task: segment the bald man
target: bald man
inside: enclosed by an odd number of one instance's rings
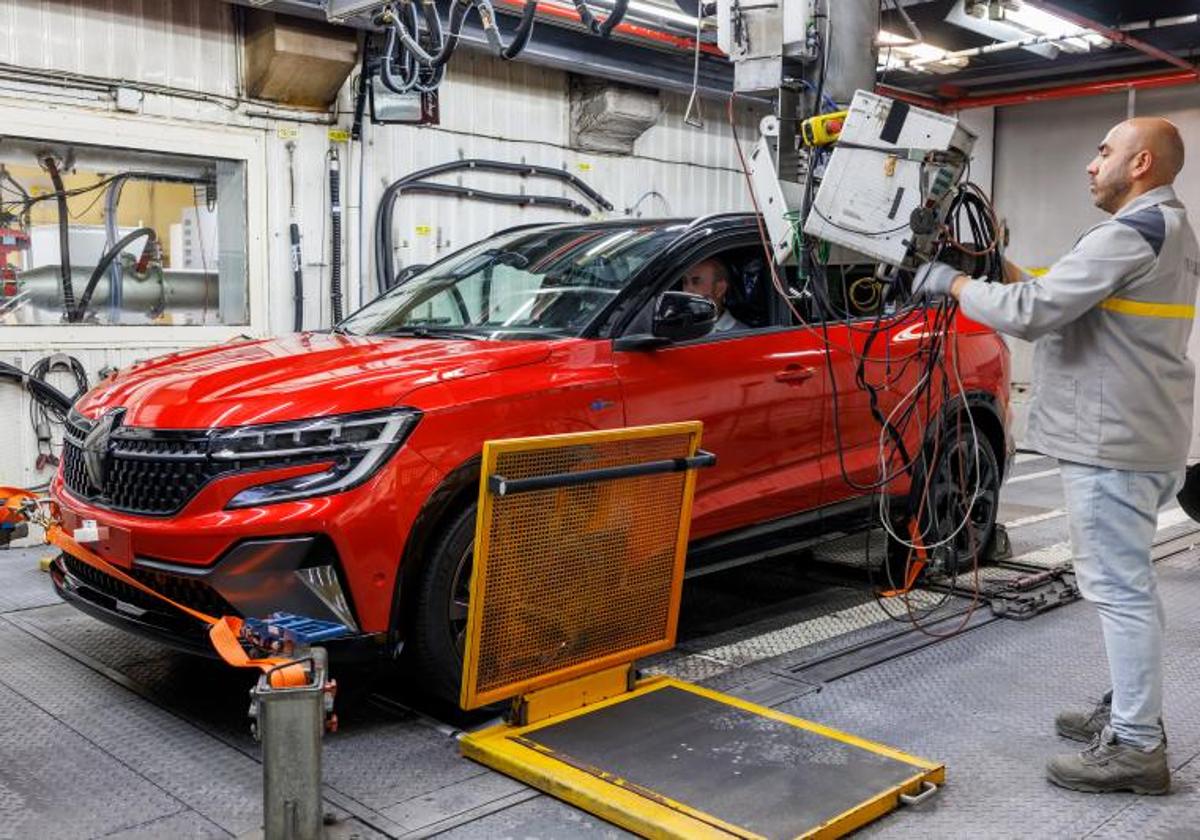
[[[729,278],[727,269],[722,262],[716,259],[705,259],[693,265],[682,274],[680,281],[681,291],[701,295],[712,301],[716,307],[718,318],[713,328],[713,333],[722,333],[746,330],[747,326],[739,320],[727,309],[725,298],[729,288]]]
[[[1033,279],[1007,263],[1004,285],[978,282],[939,262],[922,266],[913,282],[917,294],[954,296],[967,316],[1009,335],[1037,342],[1027,442],[1032,448],[1060,460],[1076,574],[1081,593],[1099,609],[1112,690],[1091,712],[1064,712],[1055,719],[1058,734],[1090,745],[1080,753],[1056,756],[1047,766],[1048,779],[1061,786],[1091,792],[1127,790],[1147,794],[1166,793],[1170,782],[1161,717],[1163,615],[1150,557],[1158,510],[1172,499],[1181,483],[1191,436],[1194,369],[1186,354],[1200,274],[1196,236],[1171,185],[1184,165],[1184,146],[1176,126],[1163,119],[1137,117],[1109,130],[1087,170],[1093,202],[1112,217],[1084,232],[1071,251],[1042,276]]]

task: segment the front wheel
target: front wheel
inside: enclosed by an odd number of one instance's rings
[[[464,649],[466,636],[476,516],[476,505],[471,505],[452,520],[436,544],[420,582],[418,595],[410,625],[409,647],[413,655],[413,666],[420,679],[419,688],[426,693],[446,701],[457,703],[460,695]]]

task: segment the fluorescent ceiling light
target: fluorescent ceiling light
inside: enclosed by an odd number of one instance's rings
[[[952,55],[945,49],[923,42],[917,42],[910,38],[885,30],[879,30],[876,41],[880,45],[878,70],[908,70],[914,72],[948,73],[966,66],[968,62],[966,57]],[[915,61],[919,64],[909,64]]]
[[[1001,42],[1022,41],[1037,37],[1066,39],[1060,41],[1027,45],[1023,49],[1053,60],[1061,51],[1082,52],[1111,46],[1111,41],[1098,34],[1020,0],[1009,0],[1001,6],[1002,17],[994,20],[985,14],[979,15],[968,13],[963,2],[953,3],[945,19],[948,22]]]
[[[1065,47],[1086,51],[1092,47],[1105,48],[1111,45],[1110,41],[1097,33],[1072,23],[1053,14],[1025,3],[1020,3],[1015,9],[1003,7],[1003,20],[1035,35],[1042,35],[1055,38],[1073,36],[1060,44]]]
[[[684,13],[678,9],[643,0],[630,0],[628,9],[643,16],[660,19],[681,25],[696,28],[696,17]]]
[[[877,35],[876,39],[876,43],[881,46],[895,46],[909,44],[913,44],[913,38],[901,35],[885,30],[880,30]]]

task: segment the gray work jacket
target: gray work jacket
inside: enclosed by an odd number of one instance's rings
[[[1194,368],[1186,353],[1194,315],[1200,268],[1197,241],[1183,206],[1170,186],[1162,186],[1142,194],[1111,218],[1086,231],[1071,251],[1043,275],[1008,285],[970,282],[960,297],[962,311],[969,317],[1000,332],[1036,342],[1032,397],[1026,442],[1032,449],[1059,459],[1108,468],[1156,472],[1183,469],[1191,438]]]

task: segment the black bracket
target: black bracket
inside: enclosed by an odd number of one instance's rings
[[[521,479],[508,479],[499,475],[489,476],[488,489],[494,495],[502,497],[521,493],[575,486],[584,484],[650,475],[685,471],[713,466],[716,462],[716,455],[701,449],[694,457],[667,459],[623,466],[602,468],[566,473],[560,473]]]

